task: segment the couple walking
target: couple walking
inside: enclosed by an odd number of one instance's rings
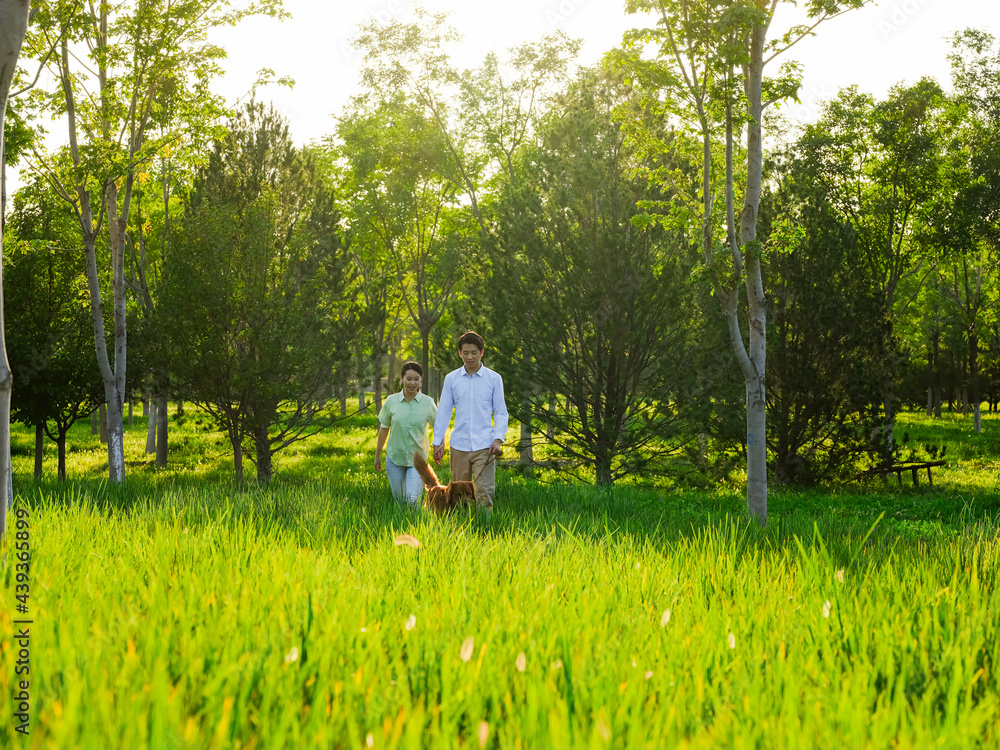
[[[444,454],[444,440],[454,411],[455,419],[449,443],[451,479],[475,481],[478,503],[487,515],[491,513],[495,491],[495,457],[500,455],[509,420],[505,403],[501,376],[481,363],[485,348],[484,340],[476,332],[468,331],[458,339],[458,349],[464,365],[446,375],[439,405],[421,391],[423,372],[419,363],[408,361],[402,367],[402,391],[387,398],[378,416],[379,424],[374,466],[377,472],[382,470],[382,450],[386,449],[386,472],[394,498],[408,502],[413,508],[418,505],[424,484],[413,465],[413,457],[416,450],[426,457],[430,454],[426,425],[433,425],[433,459],[440,464]]]

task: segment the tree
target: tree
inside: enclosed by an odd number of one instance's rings
[[[43,184],[36,183],[20,189],[14,200],[14,210],[7,224],[10,267],[7,276],[10,292],[8,297],[12,367],[19,386],[13,393],[12,418],[36,429],[35,476],[41,476],[43,437],[46,433],[58,446],[58,478],[64,481],[66,474],[66,436],[71,426],[79,419],[87,417],[103,400],[103,388],[93,355],[92,329],[86,302],[86,284],[79,262],[80,249],[63,247],[63,240],[73,237],[73,218],[64,202]]]
[[[934,267],[933,248],[924,240],[936,218],[932,209],[941,184],[944,96],[938,84],[925,78],[910,87],[895,86],[881,103],[849,86],[827,105],[817,122],[808,125],[798,143],[802,158],[813,165],[815,182],[822,185],[830,205],[854,230],[863,260],[857,271],[866,277],[873,296],[887,313],[882,334],[888,359],[883,386],[883,409],[884,451],[887,456],[892,454],[897,377],[901,358],[895,339],[898,322],[910,307]]]
[[[546,95],[566,80],[569,63],[579,50],[580,43],[558,32],[545,37],[536,44],[527,43],[510,49],[502,61],[494,53],[488,54],[480,68],[462,72],[451,65],[446,47],[462,38],[447,22],[448,13],[431,14],[417,7],[414,22],[372,22],[362,27],[354,45],[364,54],[363,85],[372,92],[402,92],[408,103],[419,111],[440,140],[445,159],[435,167],[465,198],[483,236],[489,233],[489,218],[481,206],[490,175],[499,172],[511,176],[513,153],[530,137],[538,110],[545,102]]]
[[[218,63],[225,51],[206,41],[208,30],[223,25],[233,25],[250,14],[281,15],[281,0],[263,0],[236,11],[220,0],[199,0],[179,4],[168,0],[137,0],[116,5],[79,3],[72,0],[55,0],[42,4],[28,44],[28,54],[46,62],[59,89],[52,92],[33,90],[29,100],[38,111],[64,116],[68,134],[68,153],[73,167],[62,169],[58,158],[36,156],[33,164],[76,212],[84,247],[96,353],[108,407],[108,452],[110,481],[124,482],[123,408],[125,399],[127,342],[125,257],[128,253],[130,212],[137,172],[167,141],[184,139],[188,130],[216,119],[223,110],[220,100],[208,92],[208,81],[221,72]],[[113,352],[109,354],[105,336],[102,294],[109,296],[114,312]],[[106,232],[111,251],[109,271],[102,277],[97,263],[97,249]],[[154,126],[165,122],[164,102],[176,107],[178,101],[185,103],[169,130],[155,134]]]
[[[449,211],[451,221],[444,227],[457,229],[463,236],[449,239],[447,245],[458,253],[456,269],[466,268],[465,280],[459,272],[451,286],[442,282],[451,275],[420,261],[412,264],[434,282],[434,289],[423,291],[419,282],[411,284],[412,295],[405,298],[415,323],[423,331],[424,365],[429,365],[429,333],[456,301],[453,292],[476,282],[476,269],[482,267],[481,249],[494,230],[490,207],[498,179],[514,180],[513,157],[519,147],[530,139],[538,114],[551,94],[566,81],[570,62],[575,57],[581,44],[558,32],[508,50],[502,57],[490,52],[478,68],[461,72],[448,59],[448,46],[461,37],[447,22],[447,14],[430,14],[417,7],[414,22],[371,23],[363,27],[354,45],[364,54],[363,84],[371,93],[391,92],[420,114],[438,147],[435,151],[420,151],[417,157],[434,153],[427,166],[439,177],[459,211]],[[522,444],[531,445],[526,423],[522,424]],[[489,321],[480,321],[475,328],[488,334]],[[522,451],[522,457],[530,459],[530,451]]]
[[[370,335],[366,348],[371,360],[373,376],[373,393],[376,414],[381,410],[383,358],[397,333],[402,315],[400,293],[396,278],[393,248],[396,234],[394,214],[396,210],[384,196],[388,183],[379,184],[379,178],[370,179],[380,158],[371,144],[382,132],[377,118],[359,115],[357,119],[349,116],[341,120],[337,131],[343,134],[338,143],[329,137],[317,150],[322,162],[325,177],[338,183],[345,210],[345,220],[351,231],[351,252],[360,277],[360,290],[364,302],[359,322],[362,329]],[[376,125],[372,132],[363,134],[366,125]]]
[[[761,209],[761,234],[770,245],[787,247],[787,251],[768,255],[766,270],[772,299],[767,332],[769,344],[767,393],[769,469],[779,483],[807,484],[856,475],[859,458],[872,453],[871,429],[878,419],[883,369],[888,362],[882,335],[885,313],[859,269],[864,259],[853,228],[831,208],[825,188],[812,179],[811,166],[800,160],[795,144],[780,155],[773,175],[780,180],[775,190],[765,191]],[[772,236],[790,232],[797,236],[774,240]]]
[[[318,178],[313,154],[293,147],[286,124],[274,111],[252,102],[231,121],[228,135],[214,145],[208,165],[199,172],[179,240],[164,273],[165,304],[159,314],[175,351],[184,355],[172,368],[180,392],[206,409],[231,438],[237,481],[242,482],[244,444],[251,447],[259,481],[272,477],[274,454],[292,443],[322,429],[334,421],[331,412],[323,407],[331,381],[331,363],[344,363],[357,337],[355,271],[331,187]]]
[[[650,90],[649,106],[663,110],[696,134],[695,140],[683,137],[665,142],[637,127],[634,138],[654,155],[667,149],[688,159],[701,175],[701,189],[692,192],[684,185],[685,210],[663,220],[670,222],[684,219],[698,228],[706,267],[727,322],[731,345],[744,379],[746,391],[747,500],[749,515],[764,524],[767,516],[766,407],[766,301],[761,266],[764,247],[756,235],[763,174],[763,113],[766,106],[795,96],[799,85],[796,65],[787,63],[772,80],[764,77],[765,68],[785,50],[813,32],[819,24],[851,8],[861,7],[866,0],[808,0],[806,7],[810,26],[794,25],[781,39],[767,39],[780,0],[629,0],[627,11],[657,11],[657,28],[630,33],[617,60]],[[682,171],[672,167],[649,175],[672,186],[688,182]],[[746,149],[738,165],[734,139],[743,127],[746,132]],[[745,288],[748,336],[745,340],[741,324],[741,287]],[[652,62],[642,58],[647,45],[655,46],[657,57]]]
[[[27,30],[30,6],[29,0],[0,0],[0,174],[5,174],[4,124],[10,90]],[[7,356],[5,333],[3,283],[3,216],[0,208],[0,540],[5,540],[7,514],[12,498],[10,440],[10,419],[13,376]]]
[[[1000,253],[1000,200],[1000,161],[995,146],[1000,130],[1000,48],[991,34],[980,30],[968,29],[952,36],[953,51],[949,56],[957,104],[963,118],[958,129],[957,148],[950,152],[948,161],[955,195],[954,202],[963,253],[955,268],[948,296],[958,305],[965,325],[969,356],[969,380],[976,432],[981,430],[980,406],[979,339],[986,312],[997,304],[996,283]]]
[[[457,205],[455,185],[440,175],[447,157],[440,134],[418,109],[399,97],[370,103],[366,97],[358,97],[340,122],[337,144],[329,144],[345,161],[349,176],[352,222],[359,243],[358,262],[373,285],[369,288],[380,313],[372,320],[385,337],[385,324],[389,315],[389,290],[380,291],[383,280],[397,287],[401,304],[420,333],[422,344],[421,362],[429,373],[431,331],[444,313],[451,294],[461,278],[462,260],[467,254],[467,219]]]
[[[640,200],[663,198],[659,190],[642,178],[633,178],[637,156],[626,144],[612,112],[629,94],[627,88],[601,71],[585,71],[542,127],[538,145],[521,150],[517,179],[507,185],[497,207],[497,231],[489,247],[491,302],[497,356],[510,383],[528,396],[511,410],[522,423],[548,423],[554,427],[551,440],[563,470],[573,472],[580,464],[591,469],[598,485],[609,486],[623,476],[666,470],[665,460],[696,432],[689,422],[693,393],[695,326],[691,325],[693,311],[682,235],[637,222]],[[566,409],[546,409],[551,393],[565,394]]]

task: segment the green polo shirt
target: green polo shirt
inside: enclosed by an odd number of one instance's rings
[[[429,454],[428,425],[433,425],[437,411],[435,401],[425,394],[418,392],[412,400],[408,401],[403,397],[403,391],[387,397],[378,416],[380,425],[390,429],[386,447],[386,455],[395,465],[408,467],[413,465],[413,454],[419,449],[426,458]]]

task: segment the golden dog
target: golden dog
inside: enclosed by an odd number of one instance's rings
[[[476,507],[476,490],[474,481],[452,481],[446,485],[441,485],[434,472],[420,452],[415,452],[414,457],[414,465],[427,490],[427,496],[423,506],[440,514],[462,507]]]

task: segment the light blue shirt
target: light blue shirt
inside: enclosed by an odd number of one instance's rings
[[[442,445],[454,408],[455,420],[449,442],[450,448],[468,452],[488,448],[495,439],[504,440],[508,428],[509,418],[504,398],[503,383],[500,375],[483,365],[474,375],[468,375],[464,366],[449,373],[445,378],[434,424],[433,445]]]

